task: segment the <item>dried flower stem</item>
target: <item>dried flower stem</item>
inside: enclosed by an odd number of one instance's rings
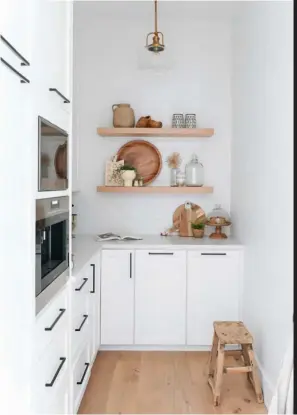
[[[181,164],[182,160],[179,153],[178,152],[174,152],[169,156],[167,157],[166,162],[167,162],[169,167],[172,168],[178,168]]]

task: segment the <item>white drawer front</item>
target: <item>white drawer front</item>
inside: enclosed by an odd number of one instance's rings
[[[59,387],[54,391],[49,391],[43,395],[41,394],[35,397],[35,403],[34,412],[37,414],[69,414],[69,395],[70,397],[69,388],[69,371],[66,371],[61,378],[59,382]]]
[[[39,356],[50,342],[51,342],[56,338],[60,338],[68,330],[69,307],[67,295],[67,285],[48,306],[38,315],[36,319],[35,330],[35,339],[34,343],[35,347],[35,356]]]
[[[74,358],[78,351],[82,346],[85,342],[89,342],[91,340],[92,336],[93,315],[89,311],[89,309],[87,309],[86,313],[77,314],[72,320],[71,329],[71,343],[72,357]]]
[[[54,341],[50,343],[40,359],[35,361],[33,367],[34,374],[33,379],[33,384],[35,408],[39,408],[44,407],[45,412],[50,403],[55,401],[57,395],[61,389],[64,383],[65,375],[68,379],[69,357],[67,351],[67,336],[65,333],[58,341]]]
[[[90,376],[91,370],[91,364],[90,347],[89,343],[87,343],[75,363],[73,369],[72,385],[73,397],[74,412],[77,413],[82,397]]]

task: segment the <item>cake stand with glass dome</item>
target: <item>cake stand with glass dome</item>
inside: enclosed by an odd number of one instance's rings
[[[207,216],[207,220],[205,224],[206,226],[210,226],[215,227],[215,232],[212,233],[208,236],[212,239],[226,239],[227,235],[221,231],[224,226],[230,226],[231,224],[230,217],[228,213],[223,209],[222,209],[220,204],[216,204],[214,208]]]

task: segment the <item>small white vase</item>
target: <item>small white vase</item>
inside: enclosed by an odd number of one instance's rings
[[[124,186],[132,186],[133,184],[133,180],[134,180],[136,176],[136,172],[133,170],[123,170],[122,172],[121,170],[121,175],[124,182]]]

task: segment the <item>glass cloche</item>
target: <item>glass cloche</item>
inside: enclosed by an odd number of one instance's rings
[[[193,154],[192,157],[191,161],[186,165],[186,186],[190,186],[188,187],[195,186],[199,187],[203,186],[204,182],[204,168],[202,164],[200,163],[196,154]]]
[[[216,204],[214,208],[207,216],[207,221],[215,226],[216,224],[219,225],[230,224],[230,217],[228,213],[223,209],[222,209],[220,204]]]

